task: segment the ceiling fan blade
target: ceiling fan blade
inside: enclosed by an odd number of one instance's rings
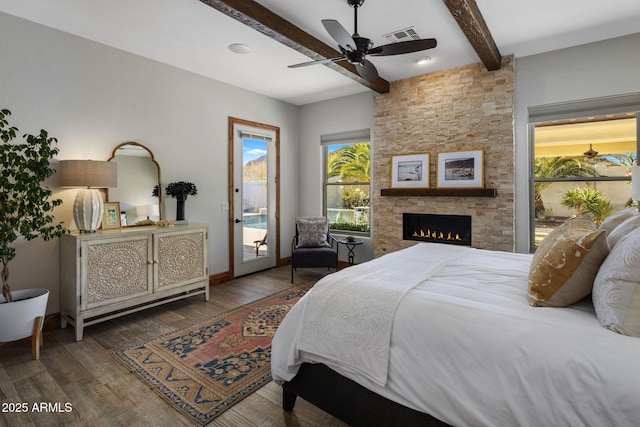
[[[333,39],[337,42],[339,46],[348,51],[354,51],[357,49],[356,44],[352,37],[348,32],[338,21],[330,19],[325,19],[321,21],[326,30]]]
[[[362,64],[356,64],[356,68],[361,77],[368,81],[375,80],[379,75],[377,70],[375,66],[369,61],[365,59]]]
[[[437,40],[432,38],[433,39],[410,40],[388,44],[370,49],[367,53],[374,56],[386,56],[410,53],[435,48],[437,45]]]
[[[288,68],[297,68],[306,66],[311,65],[320,64],[324,64],[332,62],[337,62],[342,60],[346,60],[346,57],[341,57],[329,58],[325,59],[312,61],[291,65],[289,65]]]

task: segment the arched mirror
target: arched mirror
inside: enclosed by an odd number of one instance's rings
[[[160,171],[160,166],[155,160],[152,152],[142,144],[135,142],[125,142],[115,148],[109,161],[117,162],[118,184],[117,188],[109,188],[107,192],[107,201],[112,202],[119,202],[122,215],[122,225],[135,225],[140,221],[149,219],[156,221],[162,218],[161,204]]]

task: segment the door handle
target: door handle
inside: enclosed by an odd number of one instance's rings
[[[235,219],[235,223],[237,223],[235,224],[243,222],[243,220],[237,219]]]

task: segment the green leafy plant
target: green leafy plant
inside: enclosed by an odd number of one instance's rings
[[[342,207],[346,209],[352,209],[356,207],[365,206],[369,206],[369,195],[364,192],[361,189],[357,188],[352,191],[345,191],[342,197]]]
[[[592,216],[598,226],[604,219],[615,211],[615,208],[611,202],[604,197],[600,191],[594,188],[586,187],[577,187],[565,193],[562,199],[562,205],[566,207],[576,209],[579,215],[588,214]]]
[[[594,177],[599,175],[593,166],[583,164],[578,158],[556,157],[536,157],[534,164],[534,176],[537,178],[553,178],[576,177]],[[535,213],[537,217],[545,211],[545,207],[542,198],[542,191],[552,184],[552,182],[546,181],[537,181],[534,185]]]
[[[340,177],[346,181],[363,182],[370,182],[371,163],[370,154],[370,147],[369,143],[357,143],[340,148],[330,155],[328,162],[328,170],[327,174],[329,178],[334,177]]]
[[[359,224],[357,225],[353,223],[345,222],[336,222],[330,225],[331,230],[343,230],[348,231],[365,232],[369,232],[369,224]]]
[[[61,199],[50,199],[52,192],[49,188],[41,186],[44,181],[56,172],[50,165],[50,160],[60,151],[54,147],[58,139],[49,136],[46,130],[41,130],[39,135],[24,134],[25,143],[12,143],[18,132],[17,128],[9,125],[8,118],[12,113],[7,109],[1,109],[0,114],[0,166],[0,261],[2,265],[2,293],[7,302],[13,302],[9,281],[9,263],[17,253],[12,245],[20,236],[26,240],[40,238],[47,240],[58,237],[68,232],[61,222],[56,225],[52,210],[63,203]]]

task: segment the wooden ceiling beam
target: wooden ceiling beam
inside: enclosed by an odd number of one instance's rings
[[[498,49],[479,9],[475,0],[442,0],[445,4],[483,63],[489,71],[500,69],[502,57]]]
[[[315,60],[338,57],[341,53],[278,15],[252,0],[199,0],[205,4],[225,14],[283,44]],[[336,71],[379,93],[385,93],[389,91],[389,82],[380,77],[372,81],[368,81],[362,78],[358,73],[355,66],[345,61],[334,63],[325,64]]]

